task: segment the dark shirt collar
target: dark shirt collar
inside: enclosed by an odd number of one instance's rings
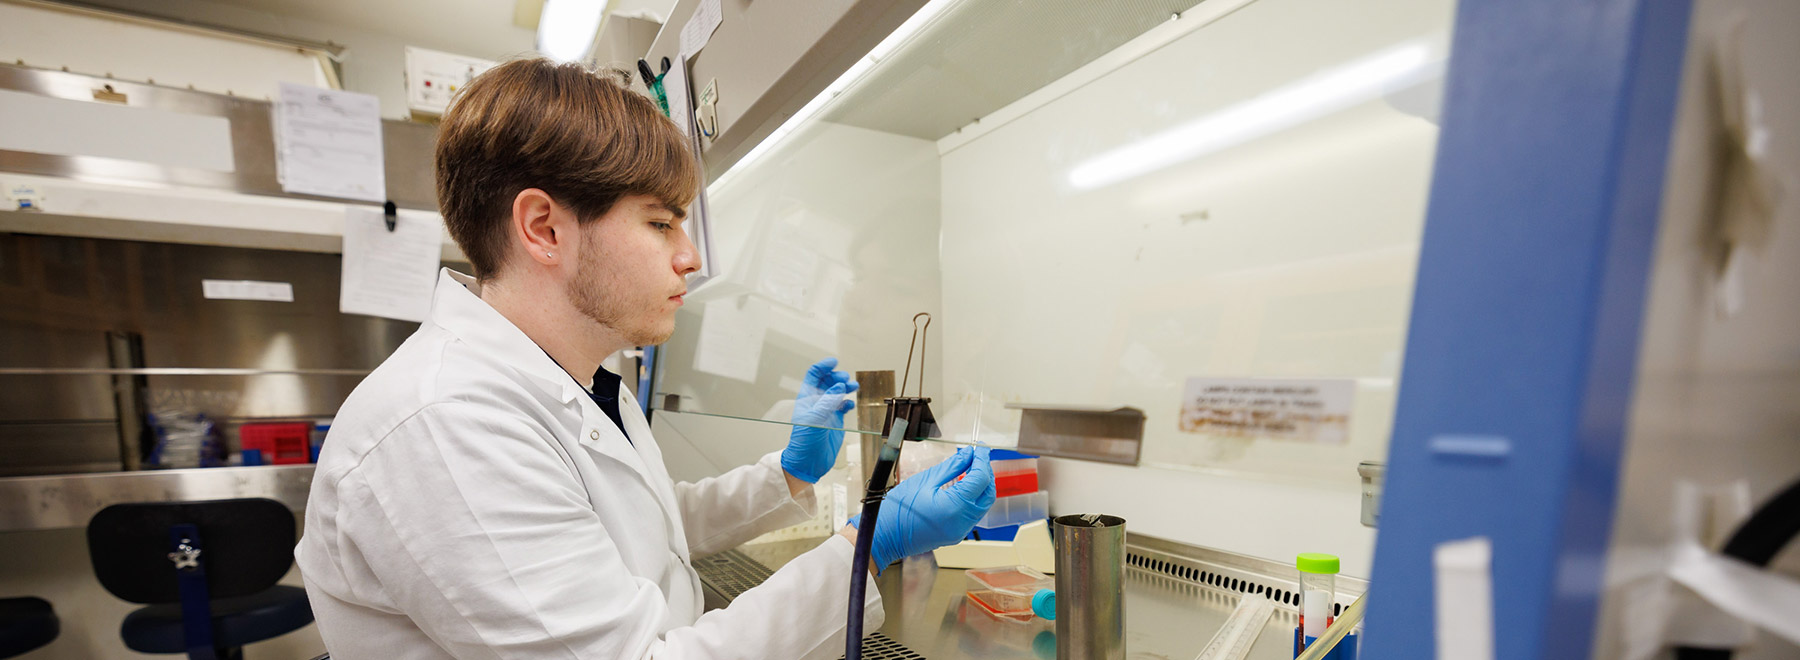
[[[599,367],[592,378],[593,388],[587,392],[590,397],[614,423],[620,429],[621,433],[625,432],[619,405],[619,394],[621,382],[621,377],[608,371],[603,367]]]
[[[625,430],[619,405],[619,395],[622,378],[618,375],[612,373],[601,366],[593,375],[591,388],[581,388],[589,397],[615,424],[622,434],[630,441],[629,433]],[[580,386],[579,381],[575,381],[576,386]],[[575,380],[571,374],[570,379]]]

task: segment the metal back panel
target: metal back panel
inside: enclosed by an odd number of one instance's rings
[[[1381,587],[1369,610],[1367,656],[1394,659],[1434,657],[1432,550],[1441,542],[1481,536],[1492,540],[1496,658],[1583,658],[1589,653],[1612,512],[1625,416],[1631,393],[1640,321],[1689,12],[1687,0],[1609,0],[1598,2],[1463,0],[1458,11],[1443,125],[1422,248],[1372,581]]]
[[[418,325],[338,312],[341,256],[326,254],[0,233],[0,393],[0,476],[120,469],[121,463],[112,376],[71,371],[109,366],[108,331],[127,331],[141,335],[144,366],[155,368],[220,368],[334,370],[324,373],[252,375],[149,375],[145,380],[151,409],[174,401],[210,415],[225,426],[226,438],[235,438],[234,426],[245,419],[330,417],[365,373],[381,363]],[[293,285],[294,302],[213,300],[202,297],[202,279],[278,281]]]

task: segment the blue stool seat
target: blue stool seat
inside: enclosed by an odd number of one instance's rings
[[[49,603],[39,598],[22,597],[0,599],[0,658],[13,657],[43,646],[54,640],[60,632],[60,622]]]
[[[211,600],[214,638],[218,647],[237,647],[278,636],[305,626],[314,619],[304,588],[278,585],[261,592],[245,596]],[[144,653],[182,653],[186,651],[181,607],[179,602],[143,607],[127,615],[121,627],[121,635],[128,649]]]

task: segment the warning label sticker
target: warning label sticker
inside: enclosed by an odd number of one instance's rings
[[[1188,380],[1179,425],[1183,432],[1242,438],[1267,438],[1327,444],[1344,444],[1348,440],[1350,414],[1356,382],[1350,379],[1321,380],[1299,379],[1228,379],[1195,377]]]

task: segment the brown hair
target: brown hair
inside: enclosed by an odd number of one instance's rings
[[[646,98],[627,89],[618,75],[609,78],[573,64],[556,64],[541,58],[507,62],[481,74],[460,91],[437,129],[436,178],[439,205],[451,235],[472,264],[478,278],[487,279],[497,274],[505,261],[511,205],[520,190],[540,188],[586,223],[603,216],[622,196],[648,194],[676,209],[685,207],[697,193],[700,174],[685,135]]]

